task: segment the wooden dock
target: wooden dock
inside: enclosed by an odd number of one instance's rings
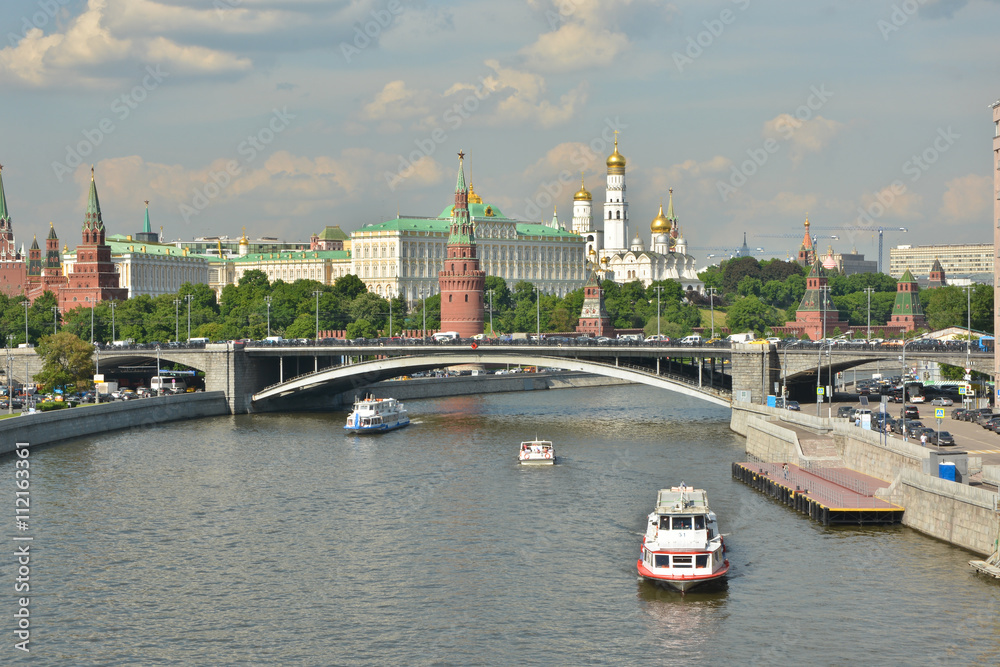
[[[844,468],[828,468],[804,469],[792,464],[747,462],[732,464],[732,471],[735,478],[824,524],[850,524],[855,525],[900,523],[905,509],[875,497],[875,490],[889,486],[887,482]]]

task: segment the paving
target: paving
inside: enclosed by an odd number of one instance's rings
[[[898,523],[902,520],[903,508],[875,497],[876,490],[888,486],[885,481],[842,467],[805,469],[793,464],[751,462],[733,464],[733,476],[754,488],[796,509],[825,524],[851,524]]]

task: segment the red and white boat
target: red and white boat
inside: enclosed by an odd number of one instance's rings
[[[640,577],[684,592],[696,586],[723,578],[730,569],[722,536],[718,531],[716,515],[709,509],[706,491],[687,487],[682,481],[682,486],[659,490],[655,511],[649,515],[646,532],[642,541],[641,556],[637,563]]]
[[[539,440],[536,438],[535,440],[522,442],[519,450],[518,461],[520,465],[554,465],[556,460],[554,447],[551,441]]]

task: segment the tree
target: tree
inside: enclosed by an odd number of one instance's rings
[[[351,299],[355,298],[362,293],[367,291],[367,288],[362,280],[357,276],[353,274],[348,274],[337,279],[333,285],[333,292],[338,295]]]
[[[804,268],[794,261],[785,261],[778,259],[760,261],[761,273],[760,279],[765,283],[772,281],[784,281],[793,276],[804,277]]]
[[[378,332],[374,325],[365,319],[360,319],[347,325],[346,332],[347,337],[351,339],[358,338],[378,338]]]
[[[74,334],[65,331],[44,337],[39,341],[37,352],[42,361],[42,371],[33,378],[44,385],[47,392],[56,388],[71,385],[81,389],[87,386],[93,373],[94,367],[93,355],[94,347]]]
[[[737,293],[741,296],[761,296],[763,285],[760,279],[758,278],[747,275],[741,279],[737,287]]]
[[[759,263],[754,257],[739,257],[726,262],[723,271],[722,285],[724,293],[731,294],[735,293],[740,282],[745,276],[750,276],[756,278],[761,279],[763,274]]]
[[[772,309],[754,296],[748,296],[735,301],[727,310],[727,324],[731,332],[742,332],[752,330],[759,335],[764,333],[769,327],[781,324],[781,320]]]

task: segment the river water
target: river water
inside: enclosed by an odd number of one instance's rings
[[[652,388],[629,386],[410,400],[411,427],[381,436],[348,436],[341,429],[344,413],[224,417],[115,433],[32,451],[31,663],[42,664],[228,665],[465,664],[996,664],[1000,653],[1000,587],[971,573],[970,554],[903,528],[827,528],[755,493],[731,478],[730,463],[742,459],[743,440],[728,429],[728,411]],[[726,538],[733,567],[726,588],[681,596],[636,580],[640,532],[659,488],[683,482],[705,488]],[[555,441],[559,463],[551,468],[522,469],[515,464],[517,444],[535,436]],[[1,662],[19,662],[10,614],[3,612],[8,630]],[[5,497],[13,499],[14,458],[0,460]],[[0,570],[3,586],[14,586],[14,558],[7,555]],[[4,525],[5,542],[13,545],[13,520]],[[8,588],[3,602],[14,612],[15,598]]]

